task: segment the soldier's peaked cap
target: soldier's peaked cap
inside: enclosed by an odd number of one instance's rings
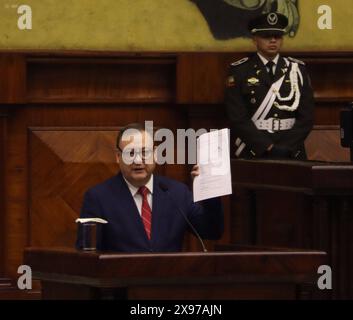
[[[286,31],[288,24],[288,18],[284,15],[279,13],[273,12],[268,12],[270,13],[263,14],[251,20],[248,25],[248,28],[251,34],[256,35],[284,35]]]

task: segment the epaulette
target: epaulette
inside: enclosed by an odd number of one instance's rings
[[[301,65],[305,65],[305,62],[301,60],[296,59],[292,57],[288,57],[288,59],[292,62],[297,63]]]
[[[231,63],[231,66],[237,66],[242,64],[248,61],[249,59],[250,58],[247,57],[243,58],[235,62]]]

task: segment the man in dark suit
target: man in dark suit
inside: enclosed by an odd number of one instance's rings
[[[253,40],[258,52],[251,57],[232,63],[227,81],[225,100],[228,115],[231,122],[232,143],[235,148],[235,157],[252,158],[266,157],[275,158],[306,159],[306,154],[304,146],[304,141],[311,130],[313,125],[313,111],[314,105],[312,88],[303,62],[289,57],[285,58],[279,54],[283,41],[283,36],[288,23],[287,17],[278,13],[273,12],[261,15],[249,23],[249,30],[253,36]]]
[[[220,198],[209,199],[200,203],[194,203],[192,194],[184,184],[164,177],[153,174],[155,167],[153,137],[140,125],[130,125],[121,130],[117,139],[117,151],[116,158],[120,168],[120,173],[104,182],[88,190],[85,194],[80,217],[85,218],[99,217],[109,222],[102,226],[102,231],[99,236],[97,248],[106,251],[131,252],[173,252],[181,250],[185,232],[188,228],[203,238],[212,239],[219,239],[223,232],[223,212]],[[82,236],[79,232],[76,246],[80,248],[82,241]],[[192,176],[198,175],[198,169],[195,165],[192,172]]]

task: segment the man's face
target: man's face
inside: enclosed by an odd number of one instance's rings
[[[279,53],[283,43],[283,36],[279,35],[275,36],[263,36],[255,35],[253,38],[254,43],[257,47],[257,51],[262,54],[265,58],[271,59],[273,58]]]
[[[133,132],[126,132],[121,140],[117,151],[116,158],[122,173],[126,180],[130,182],[133,186],[138,187],[145,185],[149,180],[155,168],[153,141],[152,137],[144,131],[133,130]]]

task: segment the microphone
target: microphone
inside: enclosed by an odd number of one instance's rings
[[[170,199],[171,199],[177,209],[183,217],[194,233],[197,237],[202,246],[204,252],[208,252],[201,237],[195,228],[187,217],[185,213],[181,210],[179,206],[171,195],[170,195],[168,186],[166,185],[162,182],[161,183],[160,181],[159,186],[162,190],[163,191],[167,193],[165,194],[168,194]]]

